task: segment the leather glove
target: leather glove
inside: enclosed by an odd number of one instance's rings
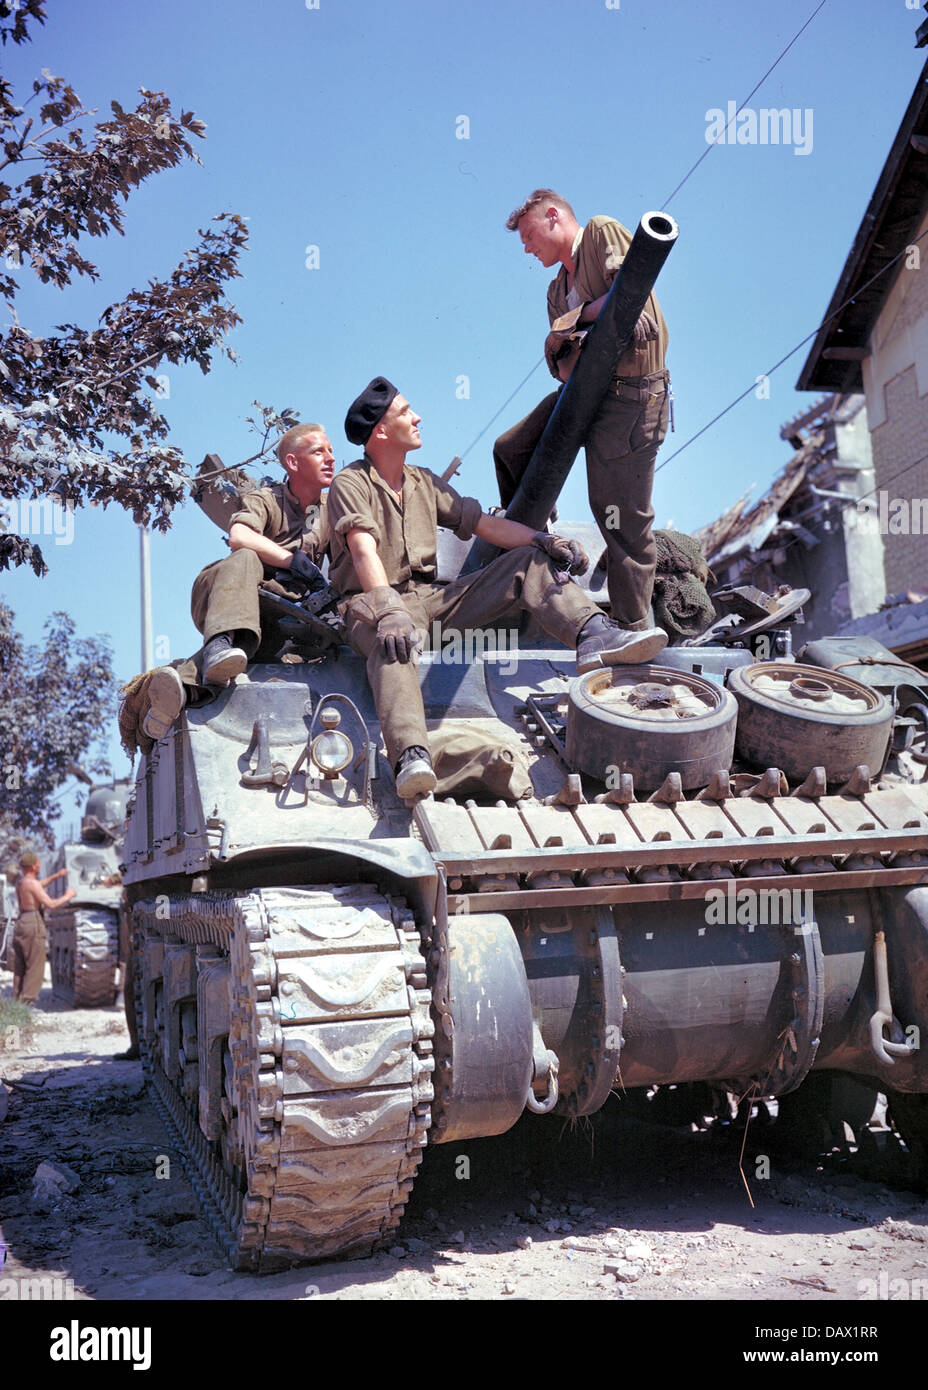
[[[572,575],[582,575],[589,567],[589,557],[578,542],[545,532],[537,532],[533,539],[533,544],[546,553],[560,568]]]
[[[289,574],[303,581],[311,591],[323,585],[325,581],[321,571],[310,559],[306,553],[298,549],[292,553],[289,569]]]
[[[411,615],[399,595],[390,586],[382,586],[356,596],[352,601],[348,610],[352,616],[375,627],[386,662],[407,663],[421,648],[422,642]]]
[[[545,339],[545,359],[551,375],[563,383],[567,381],[578,359],[586,335],[585,332],[574,332],[568,333],[552,330]]]
[[[377,633],[386,662],[408,663],[421,648],[421,639],[410,614],[404,609],[403,613],[395,612],[385,615],[378,624]]]
[[[655,321],[646,311],[642,311],[636,323],[634,331],[634,342],[637,348],[658,338],[658,327]]]
[[[559,379],[558,362],[558,357],[564,349],[569,337],[568,333],[552,330],[545,339],[544,352],[546,363],[552,376]]]

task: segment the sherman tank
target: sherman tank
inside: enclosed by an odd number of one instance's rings
[[[91,786],[81,823],[80,840],[60,845],[50,871],[67,870],[58,893],[72,887],[77,895],[64,906],[47,913],[46,924],[53,991],[59,1001],[80,1008],[110,1006],[115,1002],[118,990],[120,904],[122,893],[120,866],[127,800],[132,784],[128,779]]]
[[[18,904],[14,885],[20,869],[15,860],[0,868],[0,967],[12,970],[12,934],[18,914]]]
[[[790,626],[807,594],[731,593],[729,613],[700,641],[667,648],[657,664],[575,674],[574,655],[534,632],[476,634],[450,657],[444,647],[424,654],[418,667],[433,751],[461,728],[525,763],[532,786],[515,802],[481,785],[407,805],[397,798],[362,660],[292,614],[287,659],[254,665],[211,704],[187,710],[141,764],[127,826],[123,874],[132,923],[141,1050],[154,1100],[188,1162],[203,1210],[234,1268],[251,1270],[374,1251],[400,1222],[425,1146],[503,1134],[527,1111],[575,1120],[598,1112],[613,1094],[701,1083],[745,1097],[789,1097],[810,1076],[845,1073],[888,1095],[897,1124],[916,1153],[928,1138],[928,1067],[920,1044],[928,1019],[928,787],[884,770],[911,732],[885,692],[792,655]],[[583,351],[552,421],[561,443],[539,445],[543,470],[525,485],[535,526],[545,522],[571,460],[559,412],[593,410]],[[627,277],[631,250],[616,285],[625,296],[615,335],[629,334],[654,276]],[[445,578],[461,570],[453,545],[444,555]],[[676,235],[665,217],[655,233]]]

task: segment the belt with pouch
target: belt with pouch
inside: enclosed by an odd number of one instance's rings
[[[653,396],[664,394],[669,390],[670,374],[666,368],[658,372],[635,378],[614,377],[615,393],[618,399],[644,404]]]

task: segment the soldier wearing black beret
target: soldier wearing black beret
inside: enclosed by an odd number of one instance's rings
[[[330,580],[345,598],[342,607],[350,644],[364,657],[398,793],[408,801],[436,787],[415,660],[435,622],[458,631],[498,626],[529,611],[554,638],[577,650],[578,670],[650,659],[668,640],[661,629],[630,633],[613,623],[566,573],[582,574],[589,563],[578,543],[540,532],[502,517],[485,514],[476,499],[461,497],[450,485],[426,469],[406,464],[406,454],[421,448],[420,418],[393,384],[377,376],[349,407],[344,428],[349,441],[365,447],[364,456],[337,474],[329,491]],[[437,525],[448,527],[463,541],[477,536],[506,552],[480,571],[441,585],[437,577]]]

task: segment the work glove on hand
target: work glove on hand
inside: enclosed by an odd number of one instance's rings
[[[545,339],[544,352],[546,363],[550,372],[556,379],[560,379],[558,364],[558,359],[565,350],[571,333],[552,330]]]
[[[658,336],[658,327],[655,321],[646,311],[642,311],[635,325],[634,334],[634,342],[636,347],[640,347],[651,341],[655,340]]]
[[[560,568],[572,575],[583,575],[589,567],[589,557],[578,542],[545,532],[537,532],[533,539],[533,544],[546,553]]]
[[[552,330],[545,341],[545,358],[550,372],[558,381],[567,382],[577,362],[586,336],[586,332],[563,332]]]
[[[422,641],[411,615],[399,595],[390,586],[382,586],[354,597],[348,610],[352,616],[375,627],[385,659],[389,662],[398,661],[405,664],[421,649]]]
[[[325,584],[324,576],[318,567],[312,562],[307,554],[301,550],[296,550],[292,554],[289,570],[289,574],[303,581],[311,591]]]
[[[405,664],[421,649],[421,639],[410,614],[404,609],[402,613],[392,612],[384,616],[377,625],[377,633],[386,662],[398,661]]]

